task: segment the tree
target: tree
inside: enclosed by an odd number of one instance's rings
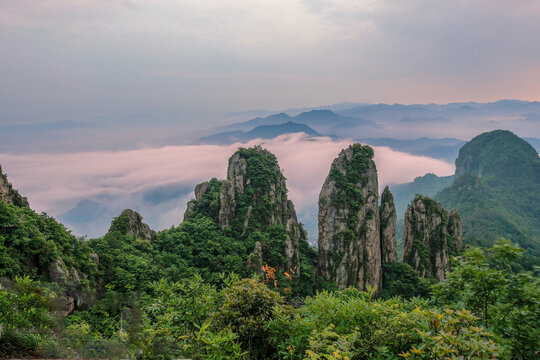
[[[507,352],[512,358],[521,359],[535,358],[540,347],[540,283],[538,277],[529,272],[517,272],[521,269],[518,263],[523,250],[504,239],[500,239],[487,252],[479,248],[473,247],[465,251],[463,256],[456,258],[456,264],[445,281],[435,285],[433,289],[435,301],[440,304],[451,304],[455,307],[466,307],[479,317],[484,325],[502,337]]]

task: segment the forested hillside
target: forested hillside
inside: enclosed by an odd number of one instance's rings
[[[416,198],[408,207],[406,219],[408,248],[405,262],[397,262],[395,235],[396,209],[388,187],[378,205],[377,175],[371,147],[355,144],[339,153],[321,190],[319,206],[327,249],[322,255],[308,245],[302,224],[297,221],[294,205],[287,195],[286,180],[274,155],[260,147],[242,148],[230,157],[226,180],[211,179],[198,185],[181,222],[172,228],[156,232],[148,227],[139,213],[127,209],[112,220],[109,231],[102,237],[89,240],[75,237],[52,217],[34,212],[2,173],[0,208],[0,357],[16,358],[259,359],[533,359],[539,357],[540,290],[538,273],[523,270],[523,248],[503,238],[490,242],[492,234],[461,252],[461,221],[467,225],[467,207],[459,214],[426,197]],[[502,169],[474,159],[460,161],[458,179],[473,174],[482,181],[505,174]],[[506,150],[519,156],[532,154],[529,149],[509,141]],[[535,177],[525,176],[516,185],[520,190],[529,189]],[[536,163],[532,158],[512,169],[526,171]],[[470,150],[489,159],[488,146]],[[470,159],[466,146],[461,159]],[[525,247],[530,243],[511,237]],[[496,184],[515,184],[503,179]],[[490,188],[502,189],[489,182]]]
[[[479,135],[463,146],[456,161],[456,172],[455,179],[451,186],[437,194],[436,198],[447,208],[457,208],[463,219],[464,243],[490,247],[499,237],[505,237],[527,249],[530,255],[526,257],[537,265],[540,253],[540,159],[535,149],[527,142],[508,131],[497,130]]]

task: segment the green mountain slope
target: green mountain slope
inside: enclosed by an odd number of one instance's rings
[[[538,259],[540,252],[540,160],[537,151],[528,143],[509,131],[497,130],[479,135],[462,147],[456,162],[456,177],[452,185],[438,193],[436,197],[446,208],[457,208],[463,220],[464,242],[488,246],[501,236],[518,243]]]
[[[416,194],[432,197],[433,196],[443,189],[451,185],[454,178],[454,176],[450,176],[440,177],[432,173],[429,173],[420,177],[416,177],[413,182],[389,186],[394,197],[396,209],[398,215],[398,219],[402,219],[408,204],[413,200]]]
[[[86,243],[72,235],[65,227],[52,218],[43,213],[38,214],[29,208],[28,201],[18,193],[7,180],[0,167],[0,277],[13,279],[17,276],[28,276],[32,278],[63,283],[72,283],[79,286],[86,281],[87,276],[95,271],[95,265],[91,258],[89,249]]]

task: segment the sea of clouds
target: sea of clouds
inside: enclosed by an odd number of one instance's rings
[[[188,200],[193,196],[192,190],[196,184],[214,178],[225,179],[228,159],[240,146],[246,147],[260,144],[276,155],[287,181],[289,197],[295,204],[300,220],[306,222],[310,238],[316,237],[316,207],[319,192],[333,160],[341,150],[352,144],[351,140],[333,140],[326,137],[310,138],[302,134],[288,134],[269,140],[254,140],[246,144],[236,144],[224,146],[212,145],[198,145],[150,147],[133,150],[26,154],[0,154],[0,163],[14,185],[29,201],[34,210],[58,217],[78,235],[99,236],[105,233],[112,218],[125,208],[138,210],[153,229],[160,230],[180,223]],[[443,176],[454,174],[454,164],[440,160],[398,152],[386,147],[374,147],[380,190],[386,185],[412,181],[415,177],[431,173]],[[89,214],[78,210],[77,203],[90,200],[95,207]],[[67,211],[75,208],[70,216],[64,216]]]

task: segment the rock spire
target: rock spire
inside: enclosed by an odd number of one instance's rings
[[[381,196],[381,204],[379,209],[380,217],[380,224],[381,256],[381,261],[383,265],[389,262],[397,262],[396,230],[396,224],[397,218],[395,205],[393,196],[388,187],[386,185]]]
[[[381,289],[382,283],[380,228],[380,221],[378,201],[378,185],[377,172],[373,158],[374,154],[372,148],[357,143],[341,151],[338,157],[332,163],[329,174],[322,187],[319,198],[319,272],[326,280],[335,282],[340,289],[352,286],[363,290],[368,285]]]
[[[119,232],[125,235],[134,236],[137,238],[142,239],[147,241],[151,241],[155,233],[150,229],[148,225],[142,222],[142,216],[138,213],[130,209],[125,209],[118,217],[114,218],[109,229],[109,233],[115,232]]]
[[[441,204],[428,197],[417,195],[407,208],[404,221],[404,239],[403,262],[410,264],[418,273],[422,277],[432,277],[438,280],[443,280],[450,269],[450,257],[456,255],[461,251],[462,243],[462,227],[461,220],[456,210],[450,212],[444,209]]]

